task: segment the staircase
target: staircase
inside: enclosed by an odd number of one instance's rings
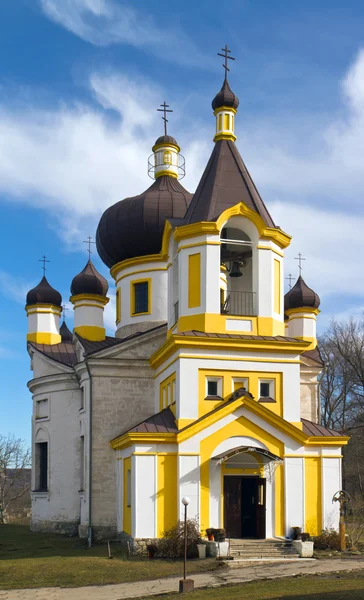
[[[292,545],[292,541],[286,540],[273,539],[271,540],[256,540],[230,539],[230,556],[234,558],[234,562],[241,560],[251,560],[255,559],[272,560],[297,559],[300,557]]]

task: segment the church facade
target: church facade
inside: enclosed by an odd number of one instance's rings
[[[85,537],[110,537],[122,532],[133,538],[158,538],[183,515],[182,496],[190,497],[189,517],[197,519],[202,532],[211,527],[224,528],[229,536],[239,538],[291,537],[292,527],[299,527],[315,536],[323,527],[338,527],[338,508],[331,498],[341,487],[342,447],[349,439],[320,425],[318,379],[323,367],[316,341],[316,322],[320,300],[300,276],[290,291],[284,295],[284,252],[292,239],[275,224],[237,150],[234,124],[239,102],[226,79],[212,103],[216,124],[213,150],[195,193],[191,194],[179,183],[184,164],[177,141],[165,133],[153,145],[153,184],[143,194],[117,202],[102,214],[96,237],[98,253],[109,269],[116,286],[116,336],[106,336],[102,311],[108,301],[108,284],[90,261],[72,281],[70,299],[74,307],[74,332],[60,324],[62,298],[45,278],[27,295],[28,345],[33,377],[28,385],[33,399],[32,529],[67,531]]]

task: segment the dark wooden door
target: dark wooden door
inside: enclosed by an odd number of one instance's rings
[[[241,538],[242,534],[242,478],[234,476],[224,476],[224,526],[228,536],[234,538]]]
[[[266,539],[266,480],[262,478],[257,480],[257,534],[258,539]]]
[[[248,477],[244,477],[242,480],[242,537],[247,538],[257,538],[257,506],[258,478]]]

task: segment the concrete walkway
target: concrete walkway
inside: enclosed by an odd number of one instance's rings
[[[323,574],[331,572],[351,571],[364,569],[364,557],[349,558],[345,559],[328,559],[316,561],[302,559],[295,562],[278,562],[270,563],[264,562],[260,563],[256,562],[245,566],[222,569],[212,573],[190,575],[195,583],[195,588],[208,587],[217,587],[227,584],[234,584],[263,579],[278,579],[284,577],[289,577],[299,574]],[[112,585],[72,588],[47,588],[0,591],[0,600],[123,600],[133,598],[146,598],[154,595],[178,591],[179,579],[175,577],[150,581],[145,581]]]

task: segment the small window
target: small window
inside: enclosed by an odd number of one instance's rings
[[[119,287],[116,291],[116,324],[118,324],[120,322],[121,318],[121,298],[120,291]]]
[[[209,398],[221,398],[222,396],[222,378],[218,377],[207,377],[206,380],[206,397]]]
[[[36,419],[43,419],[48,418],[49,414],[48,407],[48,399],[43,399],[41,400],[37,400],[36,403]]]
[[[148,280],[143,282],[133,283],[134,289],[134,301],[133,314],[139,314],[148,313],[149,309],[149,284]]]
[[[35,452],[36,468],[36,487],[37,491],[48,491],[48,442],[41,442],[36,444]]]
[[[131,470],[128,470],[127,473],[127,506],[130,507],[131,505]]]
[[[270,395],[270,384],[266,382],[261,382],[260,385],[260,397],[269,397]]]
[[[172,164],[172,156],[171,152],[167,151],[165,151],[164,154],[164,163],[168,164]]]
[[[264,381],[260,381],[259,384],[259,401],[266,402],[274,402],[274,395],[275,397],[274,390],[274,380],[268,380]]]

